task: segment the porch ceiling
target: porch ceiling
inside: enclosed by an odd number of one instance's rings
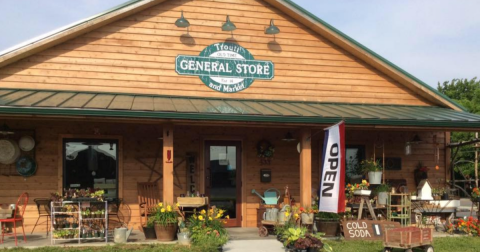
[[[0,89],[0,114],[45,115],[68,116],[95,116],[125,118],[150,118],[200,120],[295,123],[327,124],[337,122],[342,119],[351,125],[419,126],[425,127],[472,128],[480,127],[480,115],[472,114],[445,108],[420,106],[328,103],[227,99],[191,97],[180,97],[126,94],[39,90]]]

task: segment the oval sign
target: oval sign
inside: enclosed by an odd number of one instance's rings
[[[176,59],[176,72],[181,75],[199,76],[203,83],[210,88],[216,91],[224,93],[235,93],[244,90],[250,86],[255,79],[260,79],[271,80],[274,76],[274,64],[270,61],[255,60],[252,54],[246,49],[239,45],[232,43],[216,43],[207,47],[197,56],[178,55]]]

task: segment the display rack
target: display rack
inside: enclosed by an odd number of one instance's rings
[[[52,225],[51,244],[55,244],[56,241],[78,241],[79,244],[83,241],[94,240],[103,240],[108,243],[108,202],[88,201],[64,201],[62,202],[51,202],[51,217]]]
[[[406,226],[410,225],[411,221],[411,198],[410,194],[400,193],[393,194],[389,192],[387,202],[387,217],[389,221],[395,221],[400,222],[401,225]]]

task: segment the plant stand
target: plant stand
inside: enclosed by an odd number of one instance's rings
[[[92,203],[94,202],[66,201],[61,202],[51,202],[51,219],[52,225],[51,244],[54,245],[56,241],[76,241],[80,244],[82,240],[98,240],[104,239],[106,244],[108,241],[108,202],[96,202],[99,206],[103,205],[105,214],[102,216],[94,216],[84,217],[81,210],[82,205]],[[95,234],[91,233],[89,237],[82,237],[82,231],[85,230],[84,226],[94,222],[102,223],[103,229],[95,230]],[[61,220],[72,219],[71,224],[70,221],[68,226],[58,224],[63,221]],[[59,237],[56,233],[60,233],[64,232],[70,235],[61,235],[64,237]],[[66,211],[69,205],[75,211]]]
[[[374,212],[373,208],[371,204],[369,196],[361,196],[361,200],[360,205],[358,211],[358,215],[357,220],[360,220],[362,216],[363,209],[364,203],[366,203],[371,216],[373,220],[377,220],[377,219]]]

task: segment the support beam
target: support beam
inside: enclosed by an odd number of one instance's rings
[[[163,202],[170,204],[174,204],[174,176],[173,171],[174,165],[173,167],[174,162],[173,157],[174,159],[173,137],[174,129],[173,125],[169,124],[165,124],[163,127]]]
[[[312,171],[311,138],[311,129],[302,129],[301,134],[301,142],[300,165],[300,202],[301,206],[307,207],[311,205],[312,178],[311,180]]]

